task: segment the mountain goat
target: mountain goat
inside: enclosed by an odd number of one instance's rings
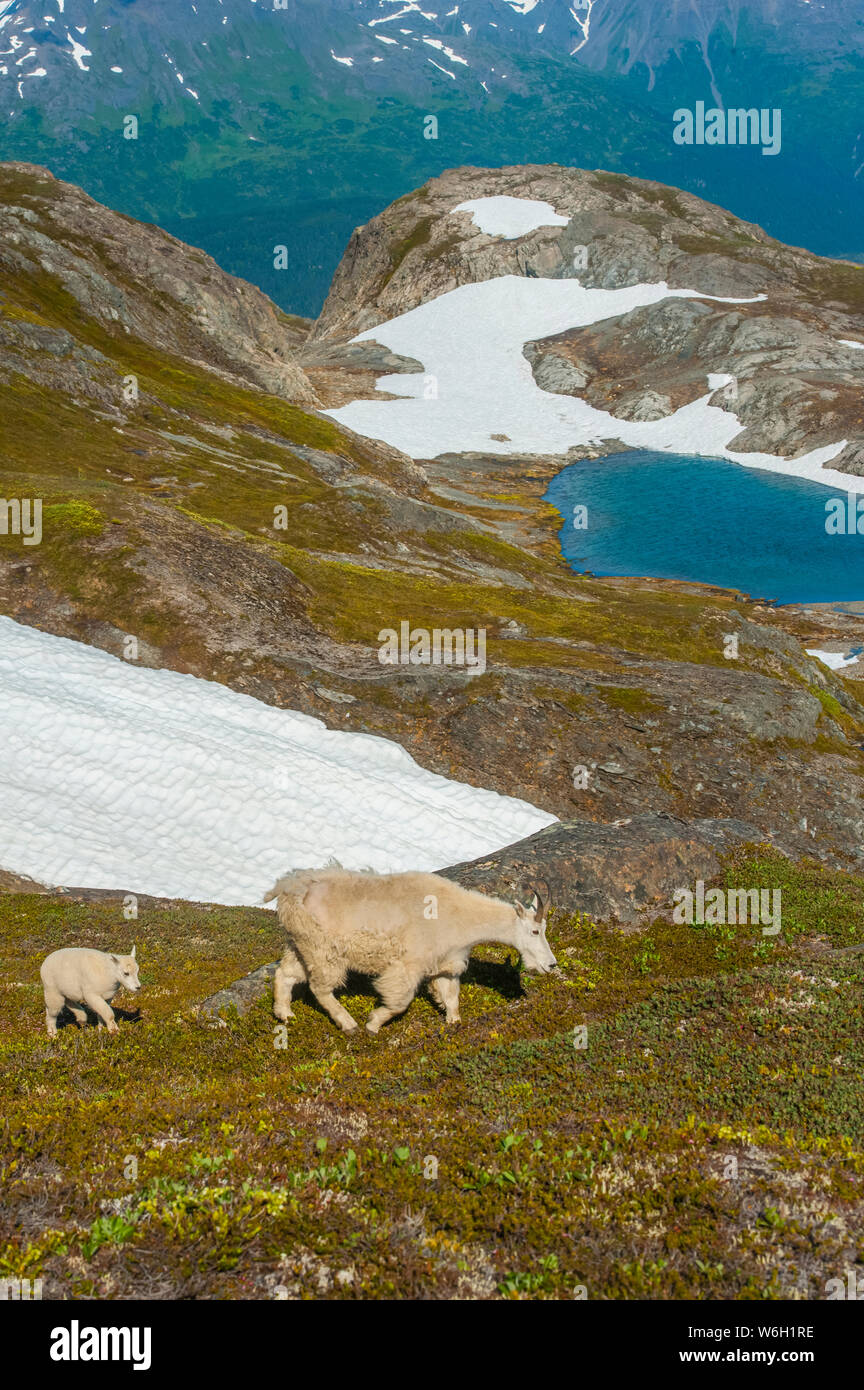
[[[374,1010],[365,1026],[372,1033],[409,1006],[423,980],[428,978],[433,999],[445,1010],[447,1023],[459,1022],[459,986],[473,946],[486,942],[501,943],[517,948],[527,969],[547,974],[557,963],[547,943],[545,921],[549,896],[547,885],[537,886],[530,908],[485,896],[434,874],[414,872],[386,875],[328,867],[292,873],[278,881],[264,900],[278,899],[278,918],[290,941],[274,979],[274,1015],[282,1020],[293,1016],[291,1002],[294,986],[306,981],[320,1005],[346,1034],[354,1031],[358,1024],[334,996],[351,969],[373,976],[383,1004]]]
[[[136,993],[141,988],[134,946],[130,955],[122,956],[88,948],[62,948],[51,953],[41,965],[40,974],[44,990],[48,1037],[55,1037],[57,1015],[67,1004],[78,1023],[87,1023],[87,1014],[79,1005],[87,1005],[107,1026],[109,1033],[118,1033],[117,1023],[109,1002],[122,987]]]

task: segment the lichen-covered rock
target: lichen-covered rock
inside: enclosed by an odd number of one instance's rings
[[[598,920],[634,923],[646,912],[656,914],[671,911],[675,889],[690,886],[698,879],[707,880],[717,873],[722,857],[743,844],[763,842],[767,837],[754,826],[734,819],[684,821],[672,816],[644,815],[613,824],[570,821],[551,826],[499,852],[441,871],[466,887],[505,897],[522,894],[530,883],[542,877],[549,885],[553,904],[560,911],[586,913]]]
[[[258,288],[223,271],[209,256],[149,224],[136,222],[98,203],[79,188],[55,179],[46,168],[11,162],[0,167],[0,273],[48,277],[88,315],[110,333],[132,334],[186,360],[201,362],[293,402],[314,405],[318,398],[294,357],[295,339],[281,313]],[[31,353],[36,345],[48,358],[70,352],[71,336],[49,333],[34,345],[36,326],[15,318],[5,321],[0,346],[0,372],[4,365],[2,346],[17,343],[21,354]],[[91,354],[82,348],[82,372]]]
[[[210,996],[196,1007],[196,1014],[203,1020],[219,1026],[226,1026],[224,1015],[229,1015],[233,1011],[242,1017],[255,1002],[265,994],[270,987],[278,962],[273,961],[260,967]]]

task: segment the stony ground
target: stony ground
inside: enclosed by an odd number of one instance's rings
[[[864,881],[770,857],[730,862],[719,882],[782,886],[784,931],[776,941],[740,929],[675,926],[661,920],[635,933],[576,914],[554,917],[549,936],[563,966],[561,979],[522,977],[503,949],[478,949],[464,991],[463,1024],[450,1030],[425,996],[378,1037],[344,1038],[304,994],[285,1033],[274,1023],[266,997],[221,1030],[195,1020],[192,1003],[279,953],[279,935],[271,913],[180,904],[144,905],[137,923],[123,922],[119,902],[77,902],[27,893],[0,897],[2,955],[0,1276],[41,1277],[52,1298],[576,1298],[822,1299],[827,1280],[864,1261],[864,1110],[861,1091],[864,960]],[[70,1023],[50,1045],[44,1032],[37,965],[61,942],[126,948],[131,933],[138,944],[144,987],[116,1037]],[[367,981],[350,981],[345,1002],[361,1021],[373,1005]]]

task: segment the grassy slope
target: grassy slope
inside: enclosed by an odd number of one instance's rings
[[[549,936],[566,972],[563,980],[521,980],[502,949],[480,950],[464,987],[463,1025],[449,1031],[428,999],[420,998],[378,1038],[344,1039],[304,994],[283,1040],[264,1000],[222,1032],[191,1018],[188,1005],[279,951],[276,924],[264,910],[155,906],[119,929],[117,906],[77,904],[31,895],[0,897],[6,1004],[0,1029],[4,1166],[0,1276],[43,1277],[49,1297],[449,1297],[570,1298],[581,1284],[592,1298],[824,1298],[824,1283],[864,1256],[864,1113],[861,1093],[863,956],[842,948],[864,942],[864,881],[764,860],[729,865],[727,883],[783,886],[784,933],[776,943],[740,930],[653,926],[647,934],[629,936],[579,917],[554,919]],[[120,947],[132,931],[142,960],[141,1021],[122,1021],[118,1038],[68,1025],[51,1046],[42,1030],[38,961],[61,942]],[[349,985],[348,1006],[362,1020],[373,1002],[360,979]],[[575,1048],[573,1028],[588,1024],[588,1050]],[[841,954],[812,951],[815,936]]]

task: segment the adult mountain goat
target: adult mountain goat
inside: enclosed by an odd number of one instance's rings
[[[424,979],[429,979],[432,996],[445,1012],[448,1024],[458,1022],[460,977],[466,969],[472,948],[487,941],[516,947],[526,969],[547,974],[557,963],[546,941],[545,920],[549,898],[547,885],[537,885],[530,907],[510,903],[468,890],[436,874],[412,872],[388,875],[331,868],[295,872],[279,880],[264,900],[278,899],[278,917],[290,941],[274,979],[274,1015],[282,1021],[293,1016],[291,1002],[294,986],[307,980],[315,999],[346,1034],[354,1031],[358,1024],[333,994],[352,969],[373,976],[383,1004],[374,1010],[365,1027],[376,1034],[383,1024],[407,1008]]]

